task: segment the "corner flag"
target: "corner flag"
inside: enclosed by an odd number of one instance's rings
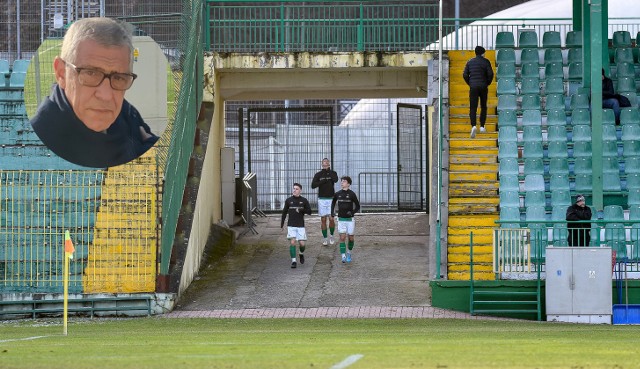
[[[71,259],[73,259],[73,254],[75,250],[73,243],[70,237],[70,233],[67,229],[65,232],[65,244],[64,242],[65,255],[69,257]]]

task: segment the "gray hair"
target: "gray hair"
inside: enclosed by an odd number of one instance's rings
[[[70,26],[65,35],[62,44],[60,57],[64,60],[75,64],[79,43],[85,40],[92,40],[103,46],[110,47],[120,47],[125,46],[129,48],[131,53],[134,51],[132,40],[133,34],[133,26],[127,23],[108,18],[100,17],[82,19],[75,22]],[[133,61],[130,53],[130,63],[134,62]]]

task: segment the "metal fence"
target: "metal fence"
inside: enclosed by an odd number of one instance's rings
[[[567,228],[567,222],[554,221],[550,222],[530,222],[527,228],[500,228],[494,229],[493,270],[500,279],[520,279],[535,278],[537,261],[536,254],[540,257],[541,272],[545,271],[545,256],[547,247],[571,247],[568,238],[570,232],[575,232],[573,236],[584,247],[610,247],[614,255],[613,265],[618,269],[623,268],[628,274],[629,279],[640,279],[640,220],[609,221],[599,220],[593,220],[590,227],[573,230]]]

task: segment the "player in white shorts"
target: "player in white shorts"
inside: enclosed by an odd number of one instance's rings
[[[341,190],[334,195],[331,207],[332,213],[337,203],[338,211],[338,230],[340,237],[340,248],[341,258],[343,263],[350,263],[352,259],[352,252],[354,245],[355,221],[354,214],[360,210],[360,204],[356,194],[350,188],[352,181],[348,175],[341,178]],[[345,243],[348,234],[348,252]]]
[[[334,239],[333,235],[335,230],[335,221],[331,209],[331,204],[335,191],[334,186],[338,181],[338,176],[336,172],[330,169],[330,162],[328,158],[322,158],[322,169],[314,175],[311,186],[313,189],[318,188],[318,214],[321,218],[321,229],[323,237],[322,244],[326,246],[328,243],[332,245],[334,244]],[[329,220],[329,225],[327,230],[327,217]],[[329,238],[327,238],[328,230],[330,233]]]
[[[285,200],[285,204],[282,212],[281,225],[283,229],[285,220],[288,216],[287,238],[290,242],[291,268],[297,268],[296,249],[296,240],[299,245],[299,258],[300,264],[304,264],[305,260],[304,258],[305,244],[307,237],[304,222],[304,215],[312,213],[310,205],[307,199],[301,196],[302,186],[298,183],[293,183],[293,195]]]

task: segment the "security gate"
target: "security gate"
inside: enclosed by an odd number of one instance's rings
[[[423,210],[424,201],[423,188],[422,123],[422,110],[421,106],[417,105],[397,103],[397,173],[398,209],[402,211],[419,211]]]

